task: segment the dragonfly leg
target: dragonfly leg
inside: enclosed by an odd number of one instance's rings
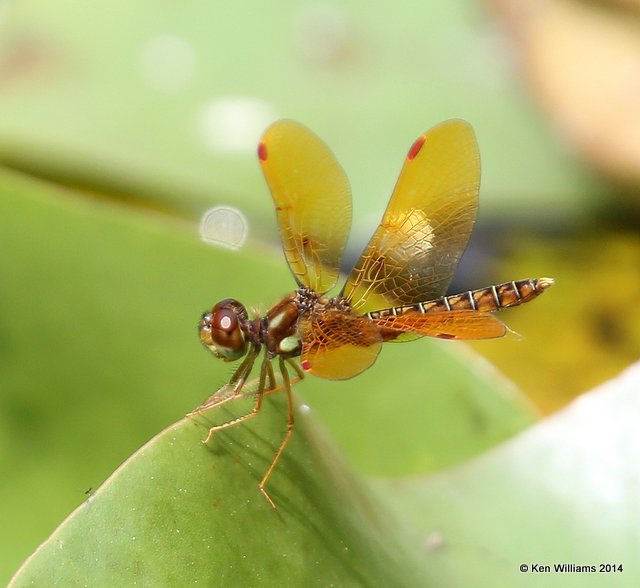
[[[294,426],[294,419],[293,404],[290,379],[286,368],[285,361],[282,357],[279,357],[279,365],[283,380],[283,386],[287,396],[287,430],[282,440],[273,460],[270,465],[259,484],[260,492],[275,510],[276,506],[268,493],[265,489],[266,484],[279,460],[293,432]]]
[[[303,380],[305,376],[304,372],[295,360],[288,358],[286,361],[295,371],[297,375],[297,381]]]
[[[277,386],[276,380],[274,372],[273,367],[270,361],[269,360],[267,367],[267,372],[269,380],[269,390],[275,390]]]
[[[230,379],[229,383],[233,388],[233,395],[237,396],[244,384],[252,368],[256,358],[260,350],[260,345],[252,345],[251,349],[239,367]]]
[[[259,386],[256,394],[256,400],[253,408],[250,412],[246,414],[210,428],[206,438],[202,443],[207,444],[215,432],[237,424],[249,419],[257,415],[261,409],[265,390],[266,377],[269,369],[271,366],[270,361],[265,355],[265,357],[261,366]],[[235,396],[231,396],[230,398],[235,398]],[[244,378],[246,380],[246,374]]]
[[[199,407],[187,414],[187,416],[195,416],[206,410],[215,406],[220,406],[237,397],[240,393],[251,371],[261,347],[255,344],[250,350],[227,384],[202,403]]]

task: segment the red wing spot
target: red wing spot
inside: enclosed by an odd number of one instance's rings
[[[446,339],[454,339],[456,338],[455,335],[440,333],[441,334],[437,334],[436,337]]]
[[[266,161],[267,159],[267,149],[266,144],[262,141],[261,141],[258,146],[257,154],[260,161]]]
[[[301,366],[303,370],[307,372],[311,370],[311,365],[309,361],[307,360],[305,360],[301,362]]]
[[[424,144],[426,140],[426,135],[421,135],[413,144],[408,153],[407,158],[410,161],[414,159],[418,154]]]

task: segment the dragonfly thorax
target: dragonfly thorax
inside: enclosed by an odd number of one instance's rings
[[[300,355],[301,349],[301,342],[298,331],[298,322],[301,315],[312,310],[316,304],[317,296],[309,290],[303,289],[292,293],[281,300],[267,312],[261,320],[261,342],[266,348],[268,354],[272,357],[279,355],[287,357],[295,357]]]

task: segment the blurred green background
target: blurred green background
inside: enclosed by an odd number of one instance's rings
[[[358,468],[365,473],[393,475],[433,471],[480,452],[528,425],[538,413],[550,413],[636,360],[640,354],[640,236],[640,12],[633,2],[514,1],[425,3],[403,1],[383,9],[364,2],[180,3],[58,2],[27,0],[0,4],[0,506],[6,532],[0,547],[1,582],[108,473],[154,433],[192,409],[230,374],[200,348],[194,329],[200,313],[221,298],[232,296],[263,309],[294,286],[281,257],[272,206],[255,157],[256,140],[267,125],[281,116],[300,120],[329,143],[350,177],[354,195],[354,224],[347,258],[352,263],[381,216],[408,147],[418,135],[446,117],[469,119],[479,138],[483,173],[479,222],[454,284],[460,290],[523,277],[554,276],[557,285],[536,303],[503,314],[518,337],[472,345],[522,390],[526,397],[499,380],[485,396],[460,383],[458,395],[444,393],[455,386],[437,372],[441,354],[452,354],[466,365],[467,349],[423,342],[387,349],[371,373],[346,384],[307,382],[300,388]],[[432,452],[415,458],[410,435],[393,450],[394,430],[403,435],[402,417],[377,447],[365,420],[369,388],[382,380],[399,393],[388,401],[406,418],[425,406],[433,412],[430,431],[419,438]],[[198,221],[207,208],[223,204],[237,207],[249,218],[249,242],[240,253],[209,248],[198,240]],[[456,441],[450,427],[470,405],[484,433],[460,426]],[[423,378],[413,399],[402,398],[403,378]],[[421,369],[425,354],[432,354],[430,374]]]

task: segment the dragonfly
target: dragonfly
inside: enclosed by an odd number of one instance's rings
[[[402,342],[425,336],[455,340],[488,339],[504,336],[508,329],[492,312],[531,301],[553,284],[553,278],[523,279],[449,295],[445,294],[467,244],[477,215],[480,174],[479,150],[472,126],[461,119],[446,120],[420,136],[411,146],[381,222],[336,296],[329,296],[339,279],[341,263],[351,225],[352,207],[350,184],[344,171],[326,144],[303,124],[283,119],[270,126],[261,138],[256,152],[274,203],[284,255],[297,287],[263,315],[250,316],[244,304],[227,297],[204,313],[199,324],[199,339],[215,356],[227,362],[242,360],[228,384],[202,404],[192,415],[247,394],[254,396],[253,408],[244,415],[210,428],[205,443],[217,432],[259,415],[265,395],[284,389],[287,401],[287,427],[279,446],[257,487],[269,504],[276,508],[266,486],[294,430],[294,406],[291,387],[307,373],[330,380],[345,380],[360,374],[375,362],[383,343]],[[243,390],[262,352],[257,383],[248,393]],[[277,361],[279,372],[277,378],[273,365]]]

